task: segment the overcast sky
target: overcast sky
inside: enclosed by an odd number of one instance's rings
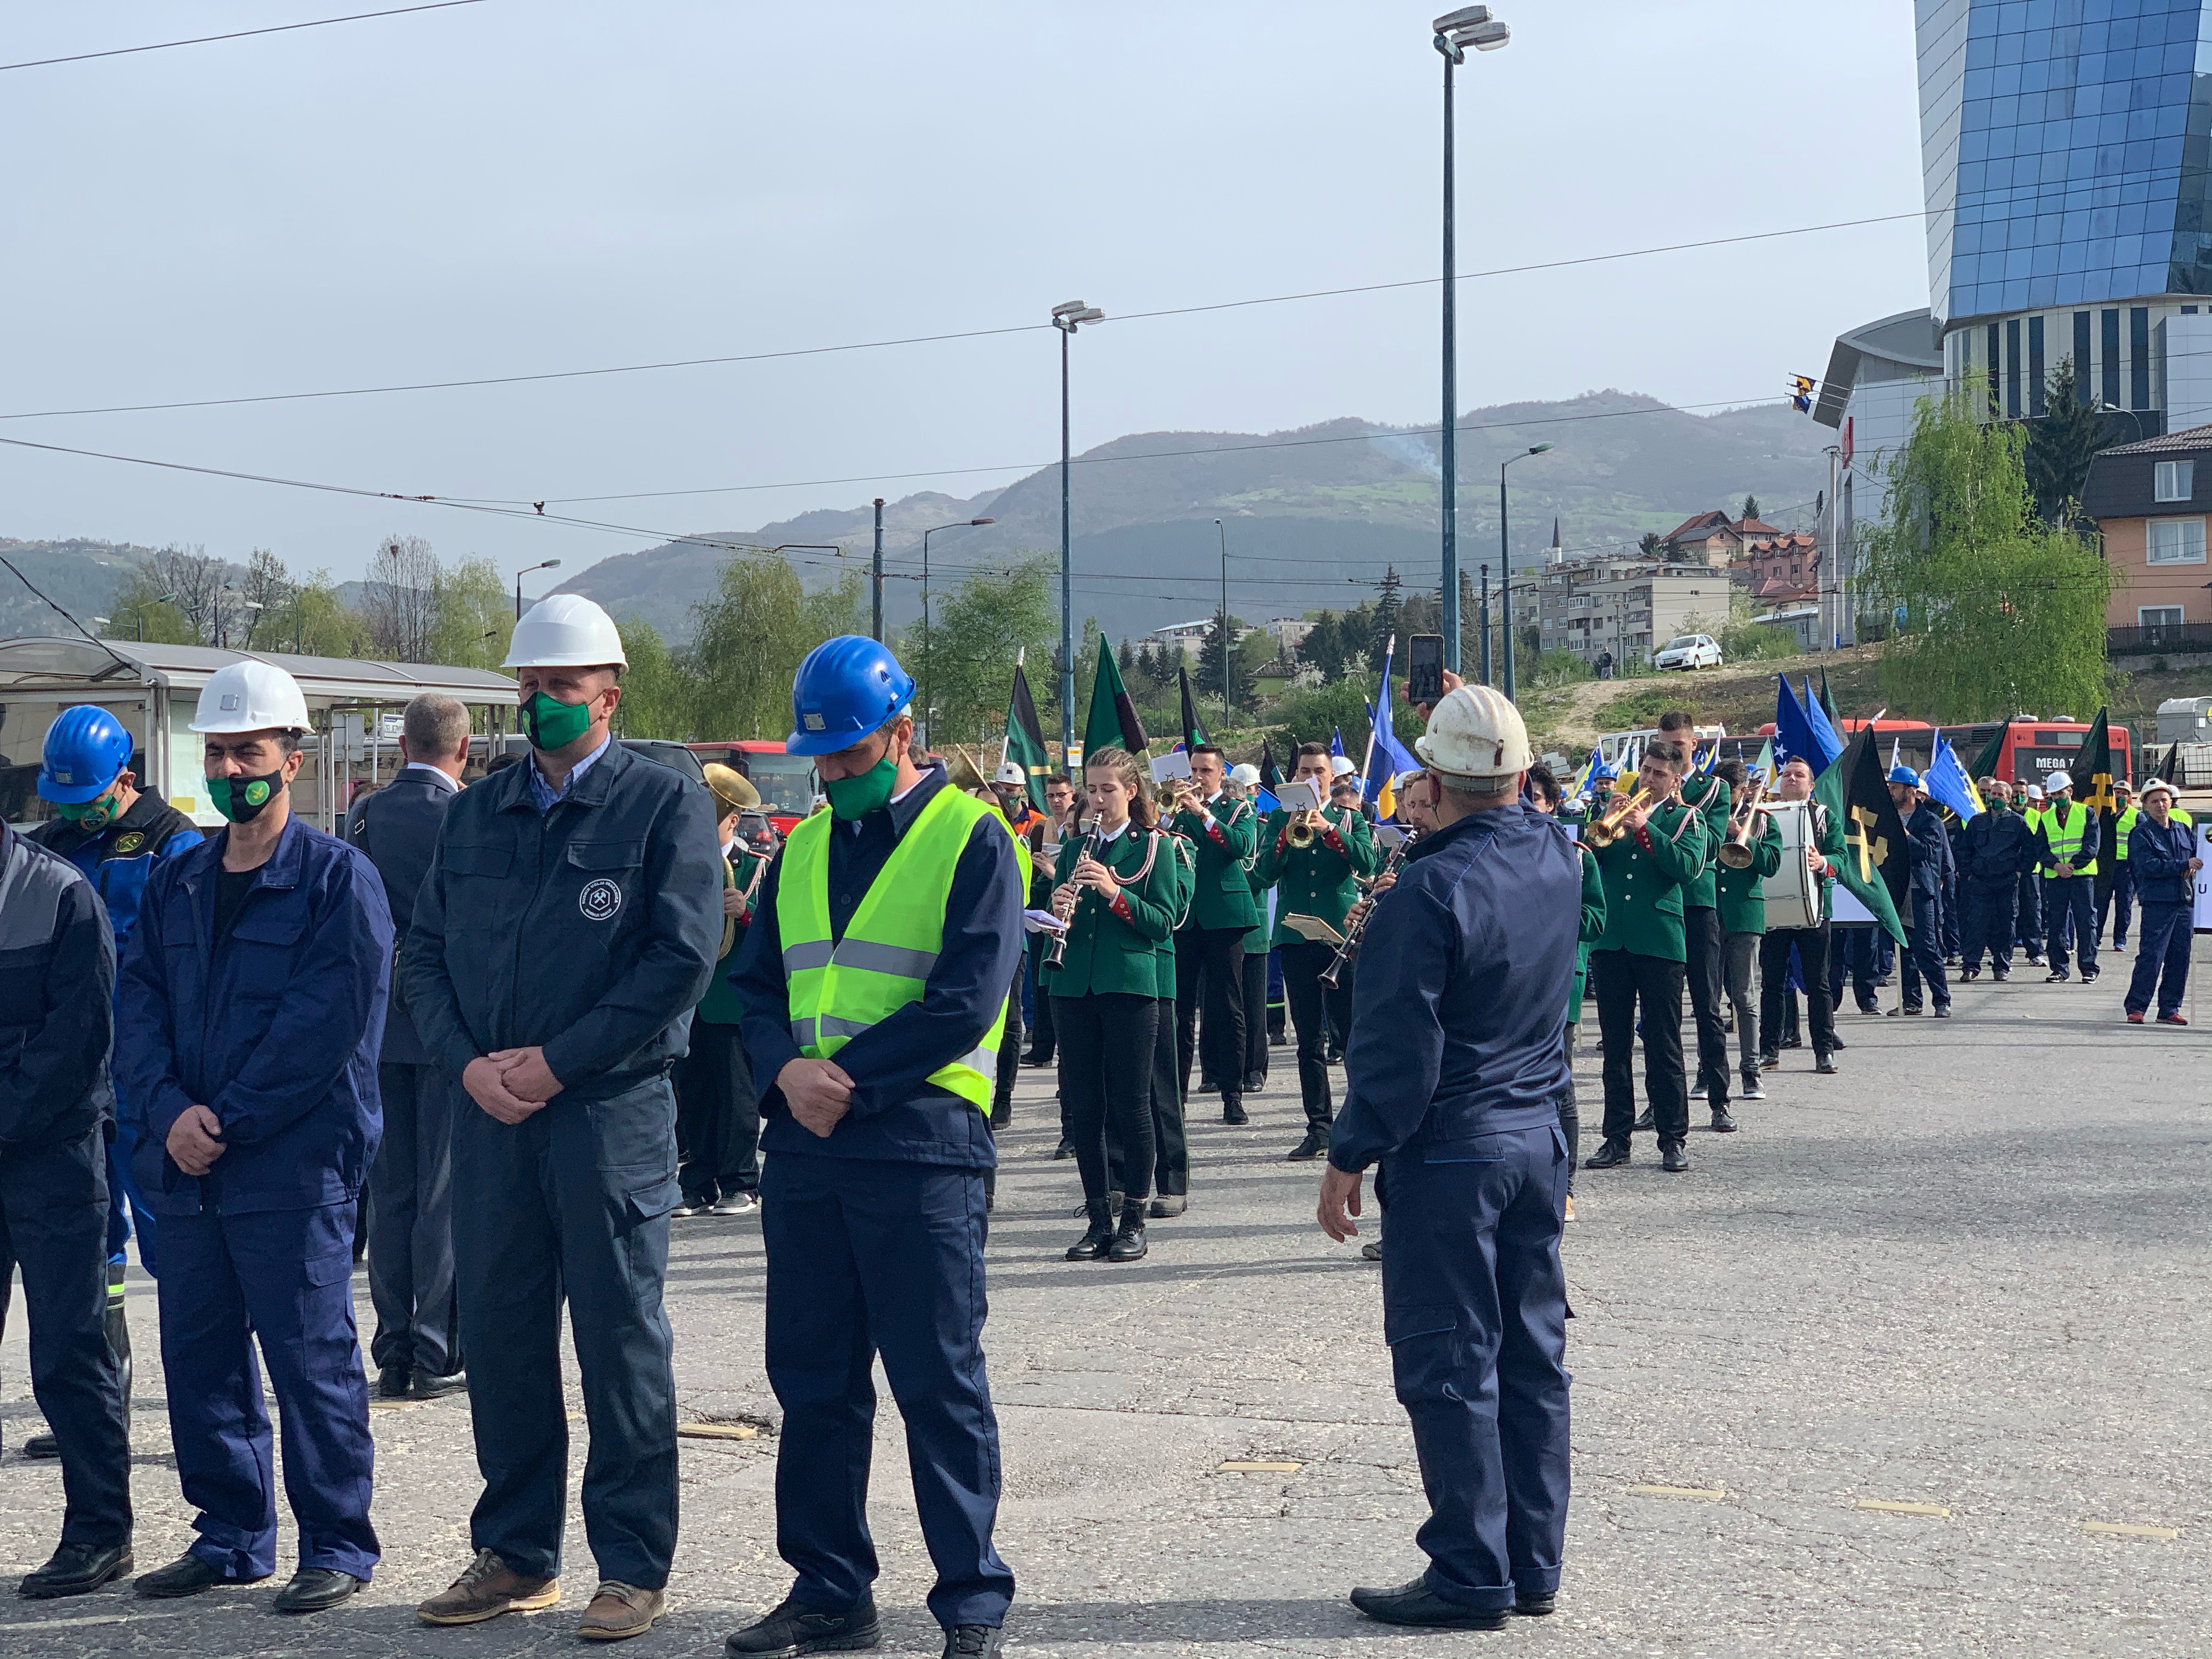
[[[1024,325],[1076,297],[1116,314],[1434,275],[1438,264],[1440,63],[1427,38],[1437,0],[1128,0],[1084,6],[1017,0],[817,4],[726,0],[489,0],[481,5],[0,75],[0,151],[10,158],[0,232],[0,413],[507,374]],[[0,435],[392,492],[527,500],[738,484],[777,488],[587,509],[655,532],[756,526],[808,507],[1005,483],[1058,454],[1056,342],[1044,331],[828,356],[515,386],[165,412],[0,421]],[[1909,0],[1505,0],[1514,41],[1460,71],[1460,256],[1463,272],[1918,210],[1920,204]],[[1838,330],[1927,301],[1923,240],[1917,221],[1462,284],[1462,407],[1619,386],[1691,406],[1771,397],[1788,372],[1820,373]],[[1075,445],[1163,428],[1274,430],[1345,415],[1413,423],[1437,418],[1437,288],[1110,324],[1076,340]],[[295,567],[356,577],[381,532],[422,533],[443,553],[580,566],[653,540],[0,448],[0,535],[274,549]],[[103,0],[98,4],[0,6],[0,63],[346,13],[337,0]]]

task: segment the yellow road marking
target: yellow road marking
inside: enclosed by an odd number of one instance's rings
[[[1626,1490],[1629,1494],[1705,1501],[1719,1501],[1726,1496],[1722,1489],[1698,1488],[1663,1485],[1639,1484],[1628,1486]]]
[[[1948,1507],[1934,1504],[1905,1501],[1859,1498],[1854,1506],[1861,1510],[1934,1518],[1950,1518],[1952,1512]]]
[[[696,1422],[680,1425],[678,1431],[680,1437],[715,1439],[752,1440],[758,1437],[759,1431],[757,1425],[746,1423]]]
[[[1295,1462],[1249,1461],[1224,1461],[1218,1467],[1218,1472],[1281,1473],[1285,1474],[1300,1472],[1304,1466],[1302,1462]]]
[[[2081,1522],[2083,1530],[2095,1534],[2168,1541],[2177,1540],[2180,1534],[2178,1528],[2148,1525],[2089,1521]]]

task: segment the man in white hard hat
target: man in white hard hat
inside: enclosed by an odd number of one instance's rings
[[[2093,891],[2100,853],[2099,817],[2095,810],[2075,803],[2072,797],[2073,781],[2067,772],[2059,769],[2048,775],[2043,786],[2046,804],[2037,826],[2045,903],[2045,938],[2051,969],[2045,983],[2063,983],[2069,979],[2069,950],[2078,950],[2081,981],[2086,986],[2099,976]]]
[[[591,1437],[581,1488],[586,1532],[601,1577],[579,1633],[602,1641],[642,1634],[661,1613],[678,1527],[678,1475],[672,1332],[662,1300],[671,1215],[680,1199],[671,1066],[683,1055],[723,936],[723,878],[712,797],[695,781],[630,752],[609,737],[626,657],[613,623],[589,599],[556,593],[517,623],[506,665],[515,669],[530,757],[459,795],[448,808],[403,951],[403,985],[417,1030],[470,1096],[454,1121],[455,1251],[462,1338],[483,1492],[471,1520],[474,1562],[453,1585],[417,1609],[427,1624],[460,1625],[554,1605],[565,1522],[568,1428],[560,1381],[561,1304],[568,1300]]]
[[[118,1050],[123,1097],[136,1121],[137,1183],[161,1221],[160,1327],[173,1444],[198,1538],[182,1558],[135,1581],[140,1595],[168,1599],[266,1578],[276,1568],[275,1488],[260,1369],[265,1365],[283,1425],[286,1493],[299,1528],[299,1570],[274,1601],[279,1612],[313,1613],[348,1598],[370,1578],[380,1549],[369,1517],[374,1454],[350,1282],[358,1201],[382,1132],[377,1074],[394,937],[384,884],[369,857],[290,811],[310,718],[299,684],[275,665],[250,659],[216,670],[201,692],[191,729],[202,734],[206,793],[228,827],[153,872],[123,965]]]
[[[1378,1163],[1377,1195],[1389,1210],[1389,1245],[1382,1258],[1384,1319],[1399,1398],[1409,1413],[1431,1514],[1415,1540],[1431,1561],[1424,1576],[1395,1589],[1353,1590],[1353,1605],[1381,1622],[1443,1628],[1496,1629],[1514,1612],[1549,1613],[1557,1592],[1568,1493],[1567,1376],[1564,1367],[1565,1281],[1559,1251],[1569,1157],[1558,1113],[1568,1085],[1564,1016],[1574,975],[1583,880],[1580,856],[1561,826],[1520,799],[1532,757],[1520,714],[1493,688],[1460,685],[1444,694],[1416,747],[1438,828],[1421,838],[1372,912],[1363,938],[1346,1064],[1347,1102],[1334,1124],[1317,1213],[1323,1230],[1340,1243],[1355,1235],[1363,1170]]]

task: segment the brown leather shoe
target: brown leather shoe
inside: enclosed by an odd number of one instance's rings
[[[559,1600],[558,1578],[526,1577],[513,1571],[493,1550],[480,1550],[472,1564],[449,1588],[418,1606],[418,1616],[423,1623],[437,1626],[458,1626],[485,1621],[509,1612],[532,1613],[553,1607]]]
[[[664,1590],[642,1589],[611,1580],[601,1581],[579,1626],[578,1635],[586,1640],[613,1641],[641,1635],[649,1631],[666,1607]]]

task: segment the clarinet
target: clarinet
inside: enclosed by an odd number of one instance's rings
[[[1345,936],[1328,967],[1318,976],[1320,983],[1332,990],[1336,989],[1341,973],[1356,959],[1364,930],[1375,910],[1370,901],[1356,921],[1347,927]],[[1375,879],[1376,883],[1397,874],[1418,837],[1418,831],[1408,831],[1389,855],[1382,870]]]
[[[1095,860],[1103,849],[1103,841],[1099,818],[1093,817],[1083,830],[1084,840],[1079,857],[1089,857]],[[1063,928],[1054,938],[1048,953],[1040,969],[1058,969],[1062,966],[1067,936],[1066,929]],[[1062,921],[1072,921],[1074,908],[1072,902],[1068,916]],[[1073,903],[1079,903],[1084,895],[1079,892]]]

